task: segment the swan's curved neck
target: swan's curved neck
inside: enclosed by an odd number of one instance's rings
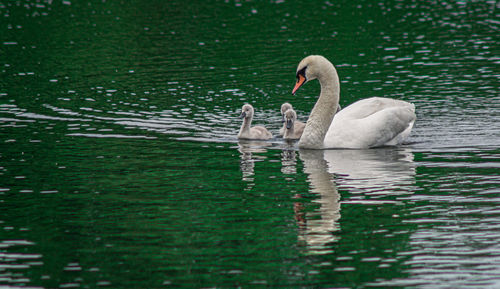
[[[313,149],[319,149],[323,148],[324,139],[334,116],[337,110],[339,100],[340,88],[338,75],[334,67],[331,63],[326,63],[321,65],[318,77],[321,87],[321,93],[310,115],[298,144],[300,148]]]

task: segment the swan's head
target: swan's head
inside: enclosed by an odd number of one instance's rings
[[[296,77],[297,77],[297,81],[293,90],[292,93],[293,94],[305,83],[311,80],[313,80],[321,77],[322,74],[329,70],[333,66],[325,57],[318,55],[310,55],[301,60],[297,68]]]
[[[284,116],[286,111],[290,109],[292,109],[292,105],[290,103],[286,102],[282,104],[280,112],[281,112],[282,118],[282,122],[285,122],[285,120]]]
[[[242,106],[242,111],[240,115],[240,118],[244,118],[249,119],[247,118],[252,118],[254,113],[254,109],[252,105],[248,104],[246,104]]]
[[[284,117],[284,118],[286,122],[286,128],[289,129],[293,127],[293,125],[297,118],[297,116],[296,112],[292,109],[289,109],[285,112]]]

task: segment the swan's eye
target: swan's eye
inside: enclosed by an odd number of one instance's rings
[[[305,78],[306,78],[305,74],[307,67],[306,65],[305,67],[298,71],[296,76],[298,80],[299,78],[299,76],[301,76]]]

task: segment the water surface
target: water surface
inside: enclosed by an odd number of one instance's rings
[[[0,5],[0,288],[260,288],[403,287],[442,288],[496,287],[500,282],[499,232],[500,134],[499,14],[497,1],[418,2],[404,1],[352,1],[305,3],[286,1],[134,1],[127,3],[104,1],[6,1]],[[304,122],[319,93],[319,85],[311,81],[295,96],[291,95],[297,63],[308,54],[322,54],[336,65],[341,82],[341,105],[345,107],[356,100],[377,95],[414,102],[418,118],[407,145],[367,150],[304,151],[278,137],[266,142],[240,142],[235,138],[240,125],[239,110],[245,102],[256,107],[255,123],[265,125],[276,135],[282,123],[278,108],[285,100],[292,103]]]

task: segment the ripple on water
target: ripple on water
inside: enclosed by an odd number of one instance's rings
[[[500,281],[499,138],[498,55],[498,1],[367,1],[363,3],[323,1],[308,16],[289,1],[210,1],[188,5],[180,1],[169,1],[168,5],[116,5],[117,1],[94,1],[89,5],[71,1],[2,1],[0,8],[4,20],[0,72],[6,85],[0,89],[0,127],[2,134],[0,202],[12,204],[0,229],[8,237],[0,241],[0,281],[16,288],[42,283],[48,287],[131,286],[148,288],[162,285],[194,287],[256,284],[271,287],[405,287],[498,287]],[[317,158],[276,137],[269,142],[241,142],[236,139],[241,105],[248,102],[256,108],[254,123],[267,126],[275,135],[282,124],[278,108],[283,101],[291,101],[304,122],[314,104],[320,85],[310,83],[299,96],[289,96],[299,58],[315,51],[336,60],[342,85],[342,107],[369,96],[383,96],[415,102],[418,118],[408,146],[365,151],[331,150]],[[132,265],[152,261],[155,273]],[[101,138],[143,139],[147,141],[124,141]],[[54,244],[71,254],[53,252]],[[50,41],[40,41],[40,35],[50,35]],[[117,29],[133,33],[108,33]],[[268,41],[262,41],[262,35],[272,35]],[[117,275],[116,268],[128,271]]]
[[[410,286],[421,285],[442,288],[472,286],[495,287],[500,276],[500,247],[498,243],[500,224],[500,211],[497,207],[500,203],[498,184],[500,180],[498,173],[499,155],[497,150],[482,150],[477,148],[473,150],[452,150],[423,153],[423,160],[416,162],[420,173],[415,177],[420,189],[413,194],[400,197],[407,205],[417,204],[411,207],[409,216],[402,221],[406,224],[411,224],[416,227],[411,234],[408,250],[397,254],[406,257],[405,265],[409,278],[384,281],[373,284],[388,286]],[[443,174],[444,169],[447,173]]]
[[[0,113],[6,115],[2,119],[4,123],[23,125],[22,122],[38,122],[48,120],[58,122],[72,122],[68,126],[68,134],[72,136],[103,137],[108,131],[111,137],[123,136],[128,138],[137,135],[142,138],[141,130],[183,140],[195,140],[205,142],[233,142],[241,124],[238,111],[233,108],[233,97],[239,98],[247,95],[243,90],[235,88],[223,88],[218,92],[212,91],[205,97],[181,97],[167,110],[158,110],[156,106],[148,104],[149,99],[143,98],[137,103],[120,100],[116,102],[112,99],[115,94],[124,93],[116,89],[106,88],[102,85],[95,88],[97,93],[107,92],[111,101],[111,107],[104,109],[101,103],[86,100],[86,106],[81,106],[75,111],[73,103],[77,102],[79,96],[82,92],[69,94],[78,97],[67,99],[68,105],[64,105],[64,101],[58,105],[46,103],[41,106],[47,110],[32,112],[30,108],[24,108],[14,104],[1,104]],[[273,110],[261,110],[257,106],[254,124],[263,124],[270,128],[277,130],[281,124],[280,116]],[[198,93],[199,88],[189,83],[183,84],[173,82],[169,84],[178,86],[172,92],[182,91],[192,89],[191,93]],[[79,133],[80,130],[90,131],[95,130],[101,134]],[[217,97],[217,104],[213,105],[213,97]],[[154,137],[149,133],[146,137]],[[242,105],[247,101],[241,101]]]

